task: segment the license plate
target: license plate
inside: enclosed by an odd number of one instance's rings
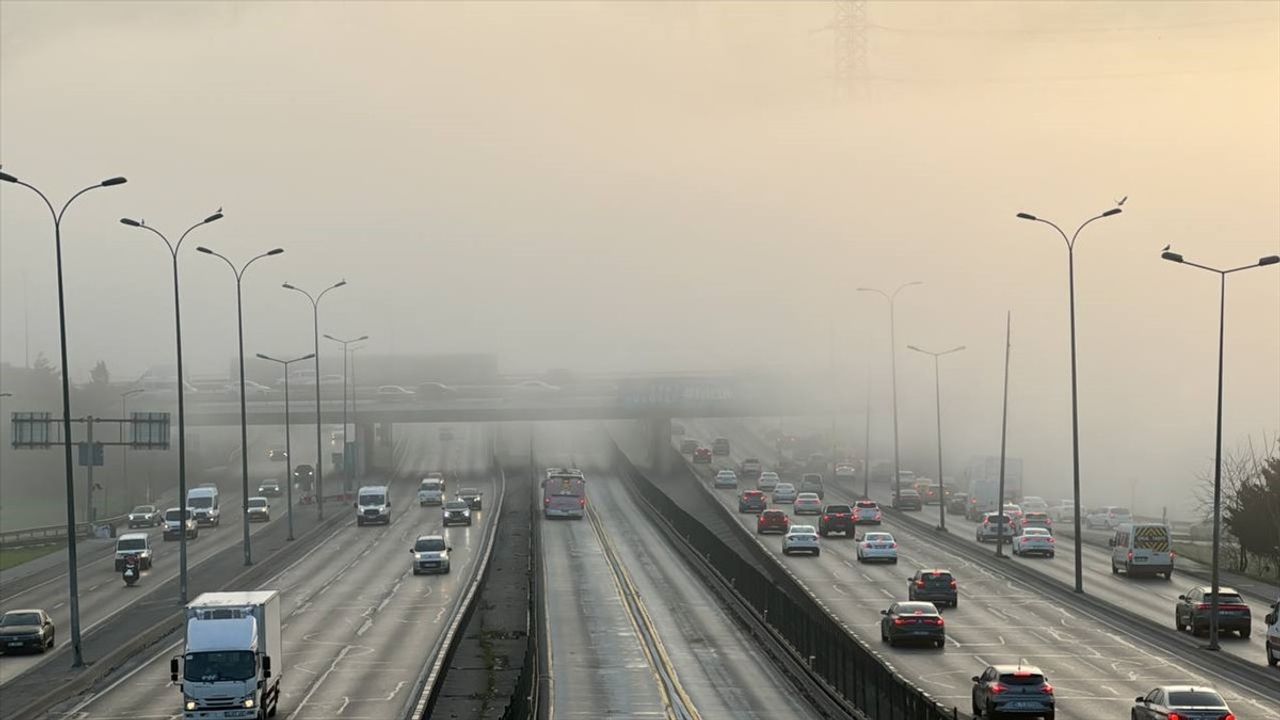
[[[22,641],[11,641],[7,644],[12,647],[19,647],[23,645],[25,643]]]
[[[1009,703],[1005,706],[1009,709],[1028,709],[1036,706],[1032,703],[1024,702],[1013,702]]]

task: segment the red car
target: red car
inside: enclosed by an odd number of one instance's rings
[[[758,534],[762,534],[770,532],[779,532],[784,534],[789,531],[790,523],[790,518],[783,510],[771,509],[763,512],[758,516],[757,527]]]
[[[700,447],[693,452],[692,462],[696,464],[710,464],[712,461],[712,454],[711,449],[704,447]]]

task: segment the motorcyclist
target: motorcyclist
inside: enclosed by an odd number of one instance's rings
[[[136,554],[129,554],[124,559],[122,574],[123,579],[127,585],[132,585],[137,582],[140,577],[140,562]]]

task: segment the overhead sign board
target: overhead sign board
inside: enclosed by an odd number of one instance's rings
[[[52,413],[46,412],[14,412],[11,417],[12,441],[14,449],[41,449],[50,447],[52,443]]]
[[[170,443],[170,426],[169,413],[165,412],[131,412],[132,448],[140,449],[168,450]]]

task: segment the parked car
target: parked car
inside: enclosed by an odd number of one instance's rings
[[[161,524],[162,518],[160,511],[153,505],[141,505],[136,507],[129,513],[127,518],[128,528],[146,527],[150,528]]]
[[[944,569],[918,569],[912,576],[907,578],[909,600],[924,600],[947,605],[954,608],[958,603],[958,584],[951,571]]]
[[[1190,720],[1209,720],[1234,719],[1234,715],[1221,695],[1213,689],[1202,686],[1177,685],[1156,687],[1144,696],[1136,697],[1131,712],[1131,720],[1168,720],[1175,718]]]
[[[881,640],[892,646],[905,641],[925,642],[941,648],[946,644],[945,623],[936,606],[932,602],[909,601],[893,603],[888,609],[881,611]]]
[[[758,534],[763,534],[773,532],[781,532],[785,535],[790,527],[790,518],[784,511],[775,509],[769,509],[760,513],[757,520],[757,530]]]
[[[971,692],[972,715],[993,718],[1013,714],[1049,718],[1055,715],[1055,700],[1053,688],[1039,667],[1021,664],[989,665],[981,674],[972,677],[973,686]]]
[[[794,553],[809,553],[815,556],[820,555],[819,541],[814,525],[792,525],[783,537],[782,549],[783,555],[790,555]]]
[[[1189,589],[1183,594],[1178,596],[1178,601],[1175,607],[1175,627],[1179,631],[1189,628],[1194,636],[1200,636],[1208,632],[1211,613],[1211,598],[1212,588],[1208,586],[1197,586]],[[1238,632],[1241,638],[1249,639],[1251,632],[1251,610],[1237,590],[1220,585],[1218,596],[1218,627],[1220,632]]]
[[[750,512],[759,513],[764,511],[767,507],[767,500],[764,492],[757,490],[744,490],[739,493],[738,504],[738,510],[742,513]]]
[[[40,609],[16,609],[7,611],[0,618],[0,654],[6,654],[25,649],[43,653],[55,646],[55,629],[54,624],[46,612]]]

